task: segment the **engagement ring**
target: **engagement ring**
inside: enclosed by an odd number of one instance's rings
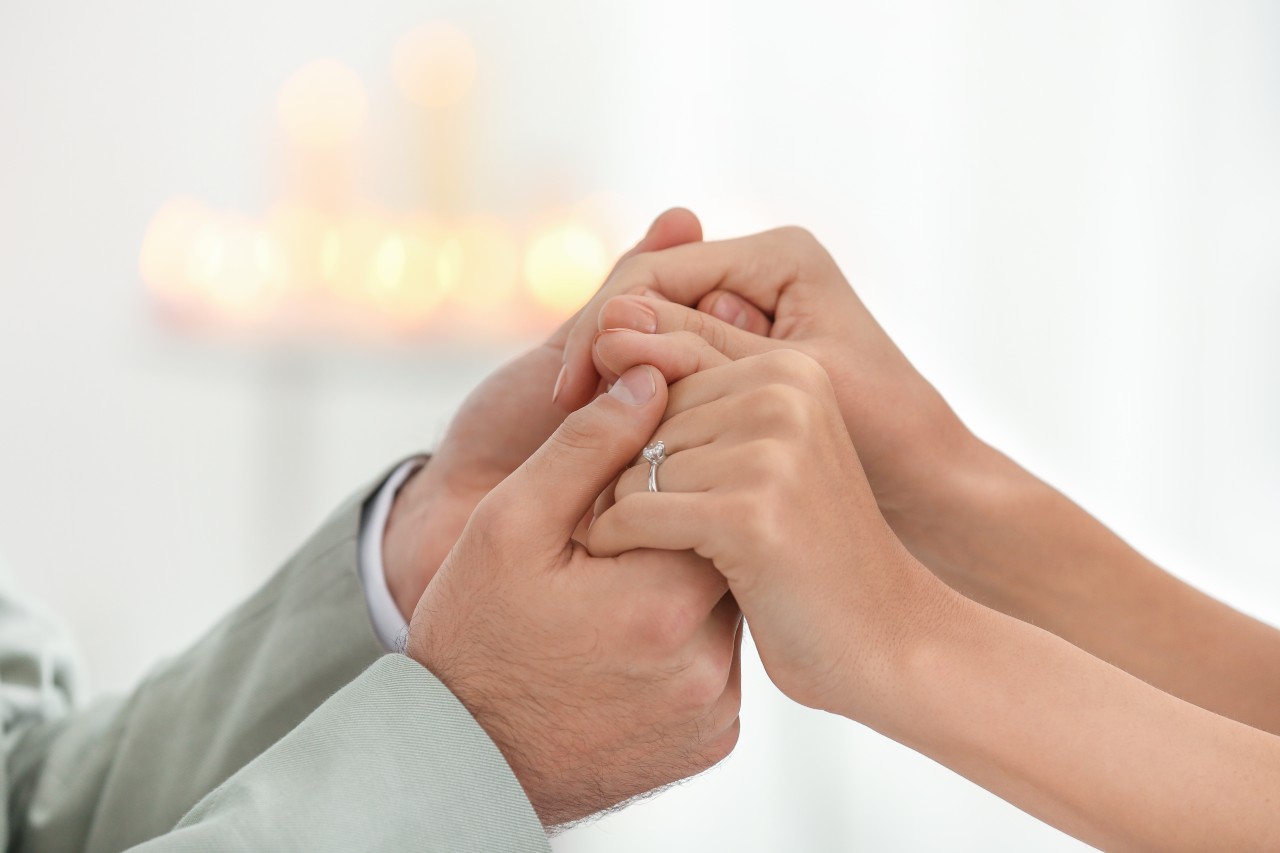
[[[659,492],[656,476],[658,467],[667,459],[664,441],[660,440],[645,448],[642,453],[643,458],[650,463],[650,468],[648,480],[648,492]]]

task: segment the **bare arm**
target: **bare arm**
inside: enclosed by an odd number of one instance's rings
[[[971,439],[947,486],[937,489],[926,510],[890,515],[890,522],[916,556],[952,587],[979,602],[1051,632],[1151,684],[1198,706],[1267,731],[1280,734],[1280,632],[1211,598],[1160,569],[1074,503],[991,448]]]
[[[805,353],[821,364],[831,379],[845,425],[856,446],[880,508],[907,546],[949,585],[982,603],[1046,629],[1150,683],[1204,708],[1280,734],[1280,633],[1200,593],[1156,567],[1070,501],[974,437],[934,388],[917,372],[854,293],[833,260],[811,236],[794,228],[734,240],[693,244],[634,258],[620,265],[570,336],[565,358],[571,374],[561,398],[586,400],[599,375],[617,375],[592,355],[591,342],[598,329],[628,328],[659,333],[685,331],[699,336],[730,359],[740,359],[786,347]],[[696,305],[719,314],[726,299],[753,318],[742,325],[761,329],[761,309],[773,319],[767,338],[685,307]],[[660,292],[666,300],[627,295],[648,291]]]
[[[941,613],[896,656],[882,689],[868,702],[865,677],[846,680],[844,714],[862,719],[883,733],[931,757],[1041,819],[1103,849],[1164,850],[1272,850],[1280,848],[1280,738],[1214,714],[1164,693],[1042,630],[951,594]]]
[[[715,561],[746,616],[763,663],[776,685],[796,701],[858,720],[950,767],[1035,816],[1106,849],[1175,850],[1280,850],[1280,738],[1165,693],[1047,631],[974,602],[945,585],[902,545],[883,518],[837,409],[834,389],[818,363],[791,352],[775,352],[734,362],[681,336],[611,332],[597,340],[597,354],[617,371],[633,363],[653,363],[674,382],[660,434],[674,451],[661,468],[662,492],[648,491],[644,464],[630,469],[618,480],[612,505],[595,520],[586,540],[591,551],[608,556],[641,547],[695,550]],[[1043,491],[1050,511],[1028,519],[1048,527],[1075,517],[1098,537],[1068,530],[1062,541],[1118,546],[1118,541],[1086,516],[1055,512],[1056,492]],[[1036,576],[1051,575],[1050,566],[1037,567],[1034,544],[1023,546],[1013,525],[1002,529],[1022,551],[1010,564]],[[1154,589],[1173,580],[1155,570]]]

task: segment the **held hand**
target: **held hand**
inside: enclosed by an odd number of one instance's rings
[[[830,377],[845,425],[856,444],[880,507],[902,536],[916,529],[911,512],[927,513],[927,505],[944,483],[943,472],[954,470],[957,457],[969,458],[978,444],[933,387],[916,371],[859,300],[829,254],[807,231],[786,228],[740,239],[683,246],[630,259],[620,264],[571,332],[564,352],[568,373],[559,401],[570,409],[586,401],[599,373],[609,378],[610,370],[592,357],[591,342],[599,329],[627,328],[645,332],[691,331],[732,359],[789,347],[816,359]],[[773,320],[769,339],[761,339],[716,316],[737,318],[739,325],[758,326],[756,305]]]
[[[562,365],[564,345],[576,318],[569,320],[543,344],[493,373],[467,397],[429,464],[409,481],[396,501],[383,543],[387,583],[402,614],[409,620],[417,602],[480,500],[528,458],[564,420],[565,410],[552,404],[552,390]],[[702,239],[700,222],[687,210],[675,209],[658,216],[643,239],[624,258]]]
[[[656,365],[672,383],[667,411],[653,438],[663,440],[669,458],[657,470],[659,493],[647,491],[648,462],[628,469],[615,485],[615,504],[598,517],[588,533],[587,546],[597,556],[621,555],[635,548],[693,549],[722,571],[749,624],[765,667],[778,687],[802,704],[852,716],[849,685],[877,684],[904,631],[924,617],[935,595],[943,595],[941,584],[907,553],[881,516],[837,407],[835,394],[824,370],[809,357],[787,348],[733,361],[690,333],[648,335],[627,331],[602,332],[594,348],[602,364],[617,372],[641,362]]]
[[[480,502],[457,543],[422,598],[411,622],[408,654],[434,672],[459,697],[502,750],[546,826],[572,821],[706,769],[726,756],[737,742],[740,693],[738,654],[740,614],[719,572],[695,554],[640,550],[609,559],[593,558],[571,537],[598,495],[640,451],[660,418],[667,400],[666,383],[653,367],[631,368],[607,393],[568,417],[546,444]]]

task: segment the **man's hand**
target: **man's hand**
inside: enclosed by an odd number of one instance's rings
[[[575,820],[710,767],[732,751],[738,735],[740,614],[721,574],[692,552],[635,551],[612,559],[593,559],[572,537],[598,495],[643,448],[667,405],[667,386],[656,369],[639,365],[622,376],[609,392],[570,416],[527,462],[479,502],[462,535],[421,600],[411,622],[407,653],[435,673],[463,702],[504,753],[545,826]]]
[[[847,429],[854,440],[880,506],[895,527],[914,528],[912,513],[928,516],[925,506],[944,482],[940,474],[956,470],[959,457],[967,457],[978,443],[935,390],[913,367],[856,296],[830,255],[809,233],[797,228],[784,228],[745,238],[683,246],[631,258],[619,264],[602,290],[581,315],[564,348],[568,375],[558,402],[570,409],[586,401],[598,376],[611,377],[608,367],[593,361],[592,342],[599,329],[626,328],[644,332],[691,331],[734,360],[784,347],[804,352],[818,362],[830,376]],[[773,320],[768,339],[752,333],[765,323],[761,311]]]
[[[565,411],[551,403],[558,373],[562,370],[564,345],[577,317],[570,319],[543,344],[495,372],[471,393],[452,421],[443,440],[429,464],[408,482],[396,500],[383,540],[387,584],[402,614],[409,620],[417,602],[480,500],[528,458],[564,420]],[[673,209],[657,217],[644,238],[621,259],[702,239],[700,222],[685,209]]]

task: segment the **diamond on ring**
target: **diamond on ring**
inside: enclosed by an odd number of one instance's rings
[[[656,476],[658,467],[667,459],[664,442],[660,440],[642,450],[642,456],[650,465],[648,481],[648,492],[659,492]]]

